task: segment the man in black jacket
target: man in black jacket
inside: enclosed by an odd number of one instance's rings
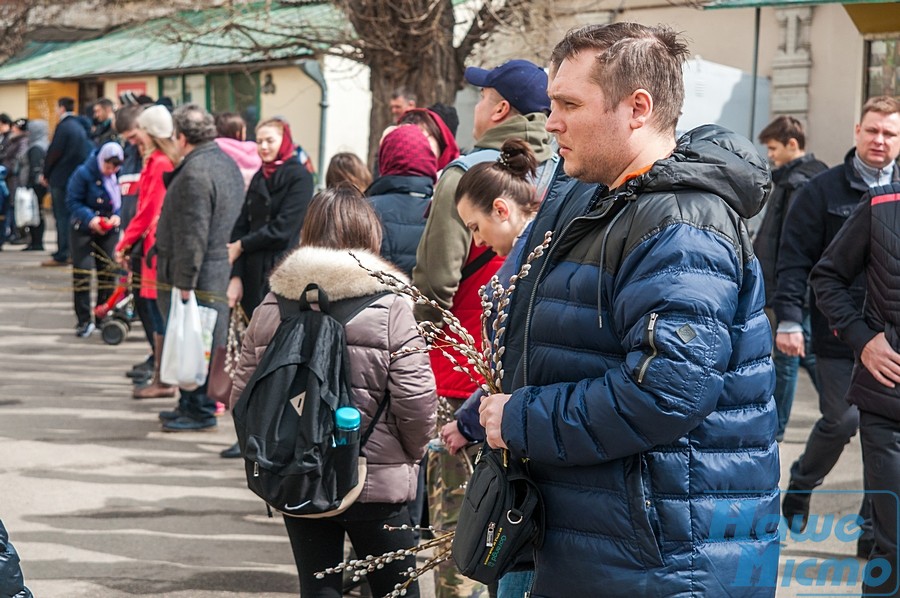
[[[77,167],[82,164],[93,147],[88,137],[88,131],[74,112],[76,100],[66,97],[58,99],[57,110],[59,121],[45,157],[43,175],[46,183],[50,190],[54,217],[56,222],[58,250],[41,266],[63,266],[70,263],[69,233],[70,225],[70,215],[66,205],[66,188],[68,180]]]
[[[813,270],[810,280],[820,307],[837,335],[852,348],[858,359],[846,399],[858,407],[866,488],[871,491],[872,514],[875,542],[872,552],[865,556],[870,560],[869,570],[878,565],[880,572],[865,581],[863,595],[900,596],[898,585],[898,497],[896,493],[900,485],[900,340],[897,328],[900,323],[900,247],[896,242],[896,232],[900,226],[900,182],[872,189],[853,213]],[[864,311],[860,312],[851,291],[854,281],[864,273],[868,282]]]
[[[815,175],[826,170],[827,166],[805,150],[805,135],[802,124],[795,118],[781,115],[764,128],[759,137],[759,141],[767,146],[769,160],[775,168],[772,173],[774,186],[769,198],[763,219],[754,241],[754,249],[763,271],[766,293],[766,310],[771,320],[775,320],[771,307],[776,287],[775,275],[779,244],[785,219],[795,193]],[[776,348],[773,353],[776,376],[774,395],[778,417],[776,440],[781,441],[788,421],[796,387],[798,371],[802,364],[816,385],[815,358],[810,351],[803,357],[783,353]],[[808,313],[804,313],[803,324],[805,337],[809,335]]]
[[[788,355],[803,356],[806,351],[801,324],[808,293],[807,280],[811,270],[869,188],[900,178],[895,161],[900,151],[900,101],[887,96],[870,98],[863,106],[861,120],[855,131],[855,148],[848,153],[843,163],[815,177],[798,193],[785,222],[777,264],[777,288],[773,306],[778,323],[776,342],[778,349]],[[810,492],[821,483],[837,462],[845,446],[856,432],[859,418],[856,407],[848,405],[844,399],[850,381],[854,357],[849,347],[831,333],[828,323],[816,304],[815,297],[809,297],[812,348],[817,360],[820,418],[812,429],[803,454],[792,466],[790,484],[781,509],[792,530],[805,529],[809,512]],[[851,292],[860,311],[866,284],[862,276],[852,285]],[[871,543],[867,534],[858,544],[858,554],[868,554]],[[861,514],[868,521],[868,503],[864,499]]]

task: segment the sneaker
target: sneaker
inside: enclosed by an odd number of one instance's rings
[[[161,429],[165,432],[179,432],[202,431],[212,431],[216,429],[217,425],[217,420],[214,416],[198,419],[184,415],[176,419],[164,422]]]
[[[800,488],[791,482],[782,502],[782,513],[788,525],[789,529],[795,533],[802,533],[805,529],[808,522],[811,494],[812,490],[805,490]]]
[[[226,407],[224,403],[217,401],[216,400],[215,407],[215,416],[218,417],[224,414],[226,410]]]
[[[151,354],[147,359],[133,366],[126,374],[127,377],[132,378],[143,378],[152,376],[154,365],[154,358]]]
[[[76,331],[75,333],[77,337],[84,338],[90,337],[93,332],[95,331],[96,327],[94,323],[89,321],[76,326]]]

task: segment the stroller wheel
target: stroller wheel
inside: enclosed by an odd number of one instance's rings
[[[101,328],[101,335],[104,342],[111,345],[119,345],[125,338],[129,330],[129,326],[124,322],[116,318],[110,318],[102,323]]]

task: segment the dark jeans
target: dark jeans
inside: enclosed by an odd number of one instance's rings
[[[117,269],[112,261],[118,236],[118,230],[104,235],[98,235],[72,229],[71,234],[72,256],[73,261],[74,307],[79,325],[93,320],[93,313],[90,290],[92,273],[96,269],[98,282],[97,299],[98,304],[105,302],[111,295],[116,285]]]
[[[68,260],[71,256],[70,249],[70,213],[65,203],[66,193],[65,187],[51,187],[50,189],[53,211],[57,233],[57,241],[58,249],[52,256],[53,259],[60,262]]]
[[[883,559],[890,564],[891,573],[886,580],[876,586],[864,584],[863,595],[891,596],[895,597],[900,596],[898,570],[898,512],[900,505],[900,423],[866,411],[860,411],[860,431],[863,454],[864,472],[867,488],[872,491],[871,497],[875,546],[868,560]],[[877,569],[872,572],[880,578],[881,572]]]
[[[385,524],[394,527],[411,524],[406,504],[373,503],[362,503],[356,502],[347,511],[335,517],[319,519],[284,517],[300,579],[300,595],[304,598],[340,598],[342,594],[342,576],[338,574],[326,574],[323,579],[316,579],[316,573],[334,566],[343,560],[344,534],[348,536],[357,555],[361,558],[368,555],[378,556],[384,553],[412,547],[414,543],[412,530],[390,531],[384,529]],[[375,597],[389,595],[397,584],[408,579],[401,575],[410,567],[415,567],[415,557],[411,556],[385,563],[383,568],[374,570],[365,576]],[[415,598],[419,596],[418,583],[414,581],[408,588],[406,596]]]
[[[805,341],[806,357],[789,356],[774,348],[773,359],[776,377],[774,395],[778,419],[778,426],[776,438],[779,442],[783,439],[785,428],[788,422],[797,384],[799,368],[802,366],[808,373],[817,391],[816,357],[811,352],[810,339],[810,324],[808,314],[804,317],[803,326]]]
[[[825,477],[834,467],[841,455],[845,446],[856,433],[859,425],[859,410],[847,402],[846,397],[854,364],[853,360],[818,357],[817,366],[820,418],[814,425],[808,438],[804,452],[791,468],[791,483],[799,490],[811,490],[823,483]],[[862,526],[865,538],[871,537],[871,501],[864,495],[859,513],[864,522]]]

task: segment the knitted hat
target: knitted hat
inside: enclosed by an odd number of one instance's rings
[[[164,106],[159,105],[155,105],[147,108],[139,115],[137,121],[139,126],[151,136],[164,139],[171,138],[174,132],[173,120],[171,114]]]

